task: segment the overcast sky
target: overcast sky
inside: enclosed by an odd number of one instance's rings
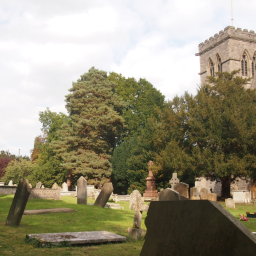
[[[30,151],[33,147],[34,138],[41,134],[41,125],[38,113],[49,107],[51,111],[62,112],[66,113],[64,100],[72,83],[92,67],[109,72],[113,71],[121,74],[126,77],[145,78],[164,94],[167,100],[172,98],[176,95],[181,95],[186,91],[195,94],[197,86],[200,82],[199,77],[199,57],[194,56],[198,51],[198,44],[231,24],[231,0],[104,0],[100,1],[90,0],[0,0],[0,121],[0,150],[8,150],[17,156],[20,148],[22,155],[30,155]],[[233,0],[234,12],[234,26],[244,29],[256,30],[256,0]]]

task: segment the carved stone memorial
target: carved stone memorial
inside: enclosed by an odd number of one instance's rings
[[[30,189],[28,180],[25,180],[21,179],[19,183],[13,200],[10,209],[5,225],[12,226],[19,226],[20,222],[26,206],[30,193],[31,189]]]
[[[177,173],[173,173],[172,176],[172,178],[169,182],[171,186],[172,190],[173,189],[175,188],[173,187],[179,183],[179,180],[177,176]]]
[[[145,236],[145,240],[140,256],[154,256],[158,255],[165,256],[173,255],[182,256],[202,255],[207,256],[224,255],[222,256],[230,255],[234,256],[249,255],[255,255],[256,249],[256,236],[249,230],[238,220],[218,203],[206,200],[191,200],[187,201],[151,201],[145,222],[147,228],[147,232]]]
[[[104,208],[107,202],[113,191],[113,186],[111,182],[110,182],[103,184],[103,187],[94,204],[94,206],[98,206]]]
[[[153,165],[153,161],[149,161],[148,165],[149,173],[147,178],[146,179],[146,189],[144,195],[143,193],[143,197],[157,197],[158,195],[158,190],[156,190],[155,179],[153,175],[153,173],[151,169],[150,168],[151,165]]]
[[[87,183],[86,179],[82,176],[77,180],[77,204],[87,204]]]

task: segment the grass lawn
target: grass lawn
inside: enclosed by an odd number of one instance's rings
[[[132,226],[133,223],[134,211],[128,209],[129,202],[119,202],[125,208],[121,210],[95,207],[86,205],[76,205],[76,198],[63,196],[62,200],[58,201],[43,199],[35,199],[29,200],[27,205],[26,210],[64,207],[76,209],[78,212],[66,213],[57,213],[37,215],[23,215],[20,227],[10,227],[4,225],[6,220],[13,197],[12,195],[0,195],[0,255],[56,255],[102,255],[106,256],[123,255],[121,256],[139,255],[143,244],[143,240],[135,241],[128,238],[127,243],[110,244],[106,244],[91,246],[63,247],[53,248],[35,248],[31,245],[24,242],[26,234],[41,233],[69,232],[88,231],[107,231],[122,235],[127,237],[127,228]],[[247,211],[252,213],[256,211],[256,207],[251,204],[247,205],[243,204],[236,204],[236,209],[227,209],[237,218],[239,218],[239,213],[243,214]],[[256,232],[256,219],[253,219],[248,222],[241,222],[250,230]],[[143,217],[142,228],[145,229],[144,220],[146,213],[143,213]],[[89,198],[88,203],[93,203]],[[223,202],[219,203],[225,207]]]

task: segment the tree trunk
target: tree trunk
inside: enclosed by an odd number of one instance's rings
[[[221,194],[222,198],[229,198],[231,197],[230,192],[230,177],[225,177],[221,179],[222,188],[222,192]]]
[[[72,172],[70,169],[67,176],[67,181],[68,191],[70,191],[72,186]]]

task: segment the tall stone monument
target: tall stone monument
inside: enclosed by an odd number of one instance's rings
[[[156,190],[155,179],[153,175],[153,173],[151,169],[150,168],[151,165],[153,165],[153,161],[149,161],[148,165],[149,173],[147,178],[146,179],[146,189],[144,195],[143,193],[143,197],[157,197],[158,195],[158,191]]]
[[[77,180],[77,204],[87,204],[87,183],[86,179],[82,176]]]
[[[20,222],[26,206],[31,190],[29,186],[29,183],[27,179],[25,180],[21,179],[16,190],[16,192],[13,200],[10,209],[5,225],[12,226],[19,226]]]
[[[171,186],[172,189],[174,189],[175,185],[177,185],[179,182],[179,180],[177,176],[177,173],[173,173],[172,176],[172,178],[169,182]]]
[[[113,186],[111,182],[110,182],[103,184],[103,187],[94,204],[94,206],[98,206],[104,208],[108,200],[111,195],[111,194],[113,191]]]

